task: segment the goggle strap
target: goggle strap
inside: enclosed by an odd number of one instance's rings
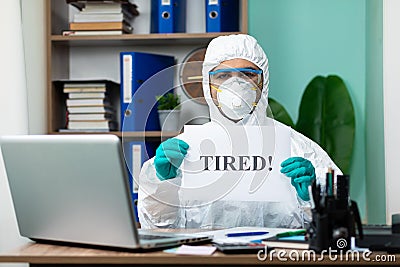
[[[221,91],[222,93],[222,90],[213,85],[211,85],[211,88],[215,90],[220,93]]]
[[[209,72],[210,75],[216,74],[222,72],[251,72],[259,74],[263,73],[262,72],[262,70],[257,70],[246,68],[230,68],[228,69],[221,69]]]

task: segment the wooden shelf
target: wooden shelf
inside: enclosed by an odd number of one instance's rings
[[[114,131],[110,132],[50,132],[50,134],[58,134],[56,135],[63,134],[67,135],[76,134],[112,134],[117,136],[121,138],[125,138],[137,140],[148,139],[155,140],[155,141],[169,138],[174,137],[180,134],[180,132],[167,132],[157,131],[135,132],[125,132]]]
[[[73,36],[51,35],[51,41],[55,44],[71,46],[77,46],[110,45],[155,45],[186,45],[188,44],[205,45],[209,43],[211,39],[222,35],[237,34],[242,32],[218,32],[214,33],[182,33],[160,34],[133,34],[113,35],[81,36]]]

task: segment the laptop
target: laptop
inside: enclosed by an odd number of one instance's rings
[[[393,229],[392,225],[380,224],[368,224],[363,226],[363,234],[364,232],[363,238],[356,238],[356,246],[362,248],[367,248],[372,251],[385,251],[391,254],[396,254],[400,253],[400,234],[392,231]]]
[[[209,241],[210,237],[197,234],[187,235],[181,235],[177,233],[163,233],[146,230],[137,229],[126,167],[119,138],[113,135],[100,135],[34,135],[6,136],[0,137],[0,143],[19,229],[21,235],[35,241],[42,242],[58,242],[126,249],[149,249],[171,247],[183,244]]]

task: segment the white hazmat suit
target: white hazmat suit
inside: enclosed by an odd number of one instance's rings
[[[154,157],[143,164],[139,180],[139,190],[138,209],[139,219],[142,228],[205,228],[210,229],[245,226],[295,228],[304,227],[304,223],[310,220],[309,214],[305,211],[310,203],[302,200],[298,196],[290,203],[285,202],[233,201],[218,200],[210,204],[188,208],[180,207],[179,188],[182,178],[179,169],[177,177],[162,182],[157,178],[154,163]],[[223,125],[267,125],[266,111],[268,104],[269,76],[268,60],[263,50],[254,38],[248,35],[240,34],[218,37],[212,40],[208,46],[203,65],[203,89],[205,98],[209,107],[211,120],[210,124],[218,122]],[[253,63],[263,71],[263,87],[260,100],[252,113],[236,123],[223,116],[211,98],[209,82],[209,72],[226,60],[236,59],[237,58],[244,59]],[[336,174],[342,174],[324,150],[311,140],[291,128],[291,156],[302,157],[309,160],[314,165],[317,181],[324,185],[325,175],[328,167],[333,168]],[[195,200],[192,204],[199,204]]]

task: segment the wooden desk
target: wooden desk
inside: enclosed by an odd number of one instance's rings
[[[45,244],[41,244],[32,242],[25,245],[16,250],[4,253],[0,253],[0,263],[28,263],[32,266],[48,266],[52,265],[65,266],[107,266],[148,265],[195,265],[199,266],[206,265],[228,265],[232,266],[263,265],[333,265],[358,265],[362,264],[375,265],[398,265],[400,262],[400,255],[393,255],[395,261],[388,261],[384,262],[375,260],[377,256],[388,258],[388,255],[383,253],[374,253],[369,256],[370,261],[366,261],[360,256],[360,261],[356,261],[346,260],[343,256],[343,260],[338,259],[333,261],[326,257],[321,260],[317,256],[317,260],[305,261],[299,261],[291,260],[288,256],[290,250],[279,250],[286,252],[286,261],[279,260],[276,253],[271,261],[270,256],[264,261],[260,261],[255,254],[244,254],[226,255],[217,251],[212,256],[191,256],[177,255],[158,251],[141,253],[125,252],[121,252],[106,250]]]

